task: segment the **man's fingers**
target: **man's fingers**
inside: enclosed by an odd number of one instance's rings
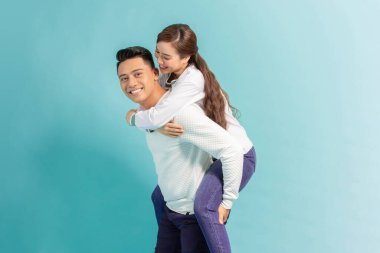
[[[168,135],[174,136],[178,136],[182,134],[181,133],[177,131],[173,131],[172,129],[165,129],[165,133]]]
[[[165,127],[165,130],[169,132],[180,133],[184,131],[181,129],[175,128]]]
[[[167,123],[166,126],[167,126],[174,129],[178,129],[182,130],[183,129],[181,125],[173,123]]]
[[[219,222],[220,224],[224,224],[224,218],[222,214],[219,214]]]
[[[169,131],[173,131],[171,132],[178,134],[183,133],[183,130],[179,129],[172,129]]]
[[[220,224],[224,224],[227,218],[226,214],[223,210],[219,209],[219,222]]]
[[[219,219],[219,223],[222,224],[226,224],[226,222],[227,222],[230,211],[229,209],[226,209],[221,206],[218,209]]]
[[[176,132],[181,133],[179,132],[183,132],[183,129],[179,128],[172,128],[168,127],[168,129],[167,127],[168,131]]]

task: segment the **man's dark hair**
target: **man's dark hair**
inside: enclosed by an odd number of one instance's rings
[[[117,63],[117,70],[121,62],[126,60],[138,57],[140,57],[151,66],[152,70],[155,67],[153,59],[151,52],[147,49],[143,47],[137,46],[132,46],[134,47],[130,47],[123,49],[119,50],[116,55]]]

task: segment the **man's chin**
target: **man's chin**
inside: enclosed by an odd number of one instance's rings
[[[141,97],[140,96],[136,97],[131,95],[127,95],[127,97],[135,103],[136,103],[140,104],[144,99]]]

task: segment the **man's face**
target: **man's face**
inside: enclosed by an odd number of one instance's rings
[[[126,96],[136,103],[143,104],[150,97],[154,87],[155,83],[158,79],[158,72],[156,69],[152,69],[149,64],[144,61],[141,57],[134,57],[136,58],[129,59],[121,63],[118,68],[118,75],[120,83],[121,88]]]

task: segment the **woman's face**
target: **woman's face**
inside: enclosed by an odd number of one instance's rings
[[[168,42],[158,42],[156,46],[155,55],[161,73],[164,74],[169,73],[173,73],[176,75],[177,79],[187,67],[190,56],[182,58],[180,58],[180,56],[177,51],[172,45],[172,43]]]

